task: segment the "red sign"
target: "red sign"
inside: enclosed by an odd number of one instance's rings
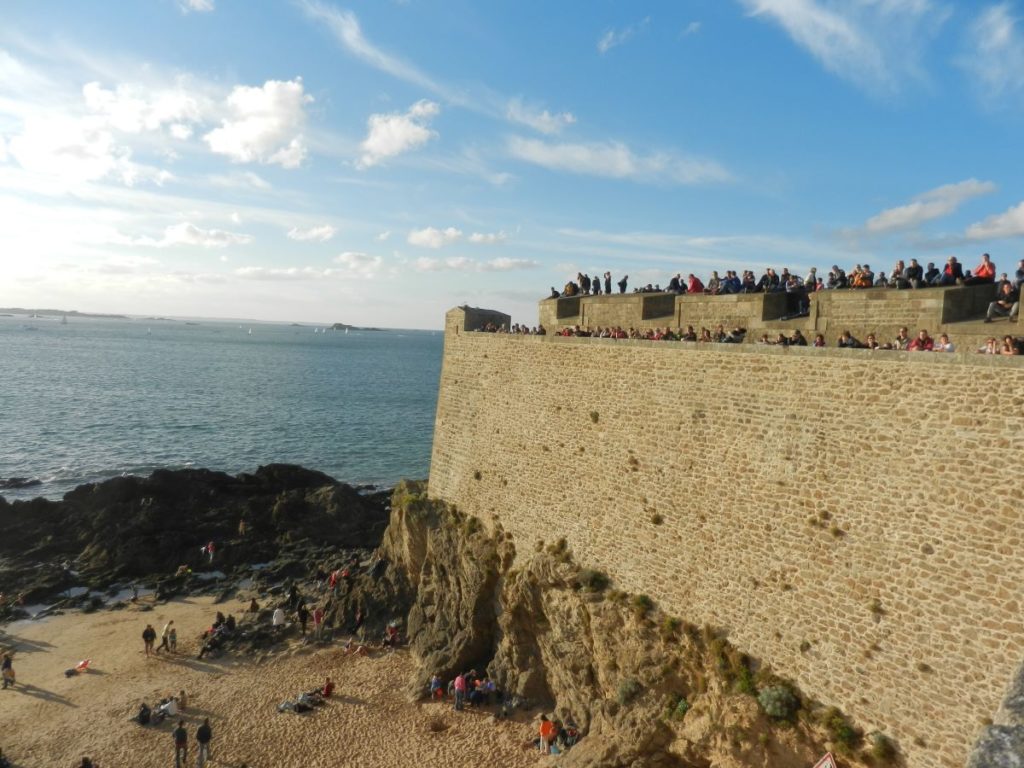
[[[833,756],[832,753],[827,753],[824,757],[815,764],[812,768],[837,768],[837,765]]]

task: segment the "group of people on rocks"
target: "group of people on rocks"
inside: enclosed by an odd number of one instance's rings
[[[820,277],[815,266],[803,277],[784,268],[780,272],[769,266],[758,279],[752,270],[726,270],[723,276],[713,270],[706,282],[691,272],[684,278],[680,272],[670,278],[665,289],[659,284],[635,288],[634,293],[661,292],[716,295],[783,292],[804,294],[825,290],[883,288],[907,289],[992,283],[997,281],[996,267],[988,253],[981,255],[980,263],[972,270],[965,270],[955,256],[950,256],[941,269],[931,261],[923,268],[916,258],[897,260],[888,274],[883,271],[876,274],[868,264],[856,264],[848,272],[834,264],[826,277]],[[601,279],[579,272],[574,280],[568,281],[561,291],[551,287],[550,298],[612,294],[612,275],[606,271]],[[1018,294],[1024,279],[1024,259],[1021,259],[1012,280],[1004,272],[998,280],[1009,283]],[[616,283],[619,294],[626,294],[628,285],[628,274]]]

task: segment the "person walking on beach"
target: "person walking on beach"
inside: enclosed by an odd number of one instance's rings
[[[314,635],[316,642],[321,642],[323,638],[324,618],[324,610],[319,606],[315,606],[312,613]]]
[[[466,692],[466,682],[464,674],[458,674],[454,681],[454,711],[462,711]]]
[[[197,768],[204,768],[205,763],[209,758],[209,747],[212,736],[212,731],[208,717],[206,718],[201,726],[199,726],[196,732],[196,739],[198,747]]]
[[[13,661],[10,653],[4,653],[0,667],[0,672],[2,672],[2,688],[5,689],[9,686],[14,687],[16,678],[13,666]]]
[[[184,720],[179,720],[178,727],[173,731],[173,735],[175,752],[175,768],[183,768],[187,760],[187,750],[188,738]]]
[[[310,616],[310,612],[304,603],[301,603],[297,609],[296,616],[300,625],[301,633],[302,637],[306,636],[307,626]]]
[[[142,634],[142,638],[144,642],[145,654],[147,657],[152,653],[156,637],[156,633],[151,624],[147,624]]]
[[[161,644],[156,649],[156,653],[159,653],[163,649],[170,651],[170,632],[173,626],[173,620],[169,620],[164,626],[161,635]]]

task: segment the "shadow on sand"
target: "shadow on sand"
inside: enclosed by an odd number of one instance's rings
[[[72,702],[65,697],[51,691],[48,691],[31,684],[26,684],[18,683],[14,690],[29,696],[48,702],[58,703],[68,707],[77,708],[77,705]]]

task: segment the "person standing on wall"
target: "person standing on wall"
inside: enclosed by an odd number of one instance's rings
[[[619,290],[619,294],[625,294],[627,289],[628,281],[628,275],[626,275],[617,283]]]

